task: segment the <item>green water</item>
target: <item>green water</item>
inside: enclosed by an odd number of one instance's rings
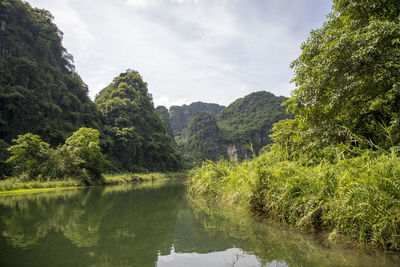
[[[136,185],[112,186],[32,194],[21,196],[0,196],[0,266],[207,266],[400,266],[400,257],[396,254],[387,254],[361,249],[344,248],[343,245],[336,245],[310,234],[303,234],[272,223],[256,221],[244,214],[234,212],[222,207],[211,207],[201,202],[188,201],[181,181]]]

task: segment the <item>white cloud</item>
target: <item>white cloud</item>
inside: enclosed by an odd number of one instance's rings
[[[134,7],[141,8],[145,8],[149,6],[149,5],[154,3],[154,1],[152,0],[128,0],[126,1],[127,5]]]
[[[162,97],[156,98],[153,100],[155,107],[160,106],[164,106],[168,108],[171,106],[176,105],[180,106],[186,104],[191,103],[197,101],[195,100],[191,100],[187,98],[178,99],[174,100],[170,100],[168,97],[164,96]]]
[[[28,0],[32,5],[47,9],[55,16],[55,22],[65,34],[64,45],[74,57],[77,71],[89,86],[90,94],[92,98],[118,74],[129,68],[139,71],[149,86],[149,91],[153,94],[155,103],[168,106],[199,101],[215,102],[226,105],[238,98],[256,90],[267,90],[279,95],[288,95],[292,87],[289,83],[292,73],[288,64],[299,55],[300,42],[304,41],[310,30],[322,22],[330,7],[330,0],[301,0],[294,2],[290,0],[256,0],[252,1],[230,0],[84,0]]]

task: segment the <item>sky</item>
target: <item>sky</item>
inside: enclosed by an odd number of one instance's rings
[[[290,63],[300,55],[300,46],[307,38],[311,30],[320,27],[331,9],[331,0],[55,0],[28,0],[31,6],[49,10],[54,17],[54,22],[64,34],[63,45],[73,57],[76,70],[89,87],[89,96],[93,99],[98,92],[112,82],[113,78],[128,69],[136,70],[141,74],[153,98],[155,106],[162,105],[166,106],[188,104],[198,101],[228,105],[235,100],[252,92],[263,90],[271,92],[277,95],[289,96],[294,87],[290,82],[294,72],[290,69]]]

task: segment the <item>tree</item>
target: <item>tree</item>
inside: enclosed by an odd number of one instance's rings
[[[37,178],[41,174],[44,169],[44,167],[49,158],[50,145],[47,143],[41,140],[40,136],[29,133],[24,135],[19,135],[17,139],[12,142],[16,143],[8,148],[11,155],[6,162],[7,163],[13,164],[20,173],[26,173],[29,179],[33,180]]]
[[[10,165],[6,163],[6,161],[10,156],[9,152],[7,149],[9,146],[6,142],[1,139],[0,140],[0,179],[4,179],[7,176],[11,174],[12,170],[11,166]]]
[[[101,151],[99,144],[99,133],[96,129],[86,128],[83,127],[73,133],[71,136],[66,139],[65,143],[61,148],[61,152],[64,157],[66,168],[71,176],[79,177],[86,185],[103,182],[102,171],[106,163],[105,158]]]
[[[296,115],[297,135],[305,139],[305,144],[313,144],[313,148],[320,148],[328,145],[347,141],[344,134],[349,132],[375,144],[387,148],[400,143],[400,6],[397,0],[335,0],[332,11],[322,28],[312,31],[308,39],[301,47],[302,53],[291,65],[294,70],[294,77],[292,81],[296,86],[291,97],[286,103],[288,109]]]

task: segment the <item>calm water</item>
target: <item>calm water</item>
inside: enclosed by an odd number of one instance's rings
[[[221,207],[210,207],[200,202],[188,201],[185,195],[185,186],[180,182],[161,182],[151,184],[115,186],[60,191],[20,196],[0,196],[0,266],[204,266],[208,267],[217,266],[400,266],[400,257],[396,254],[382,254],[361,249],[347,249],[311,235],[302,234],[271,223],[260,223],[243,214],[236,213]]]

